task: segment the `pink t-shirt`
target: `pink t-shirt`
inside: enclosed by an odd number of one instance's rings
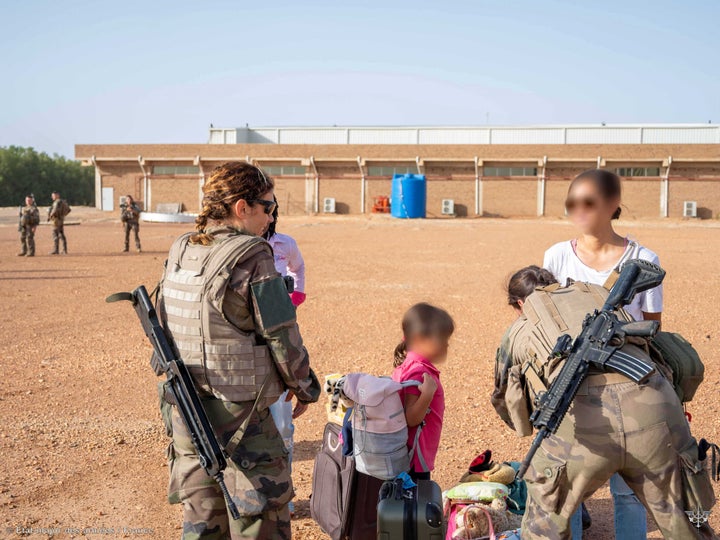
[[[428,373],[437,382],[437,389],[430,403],[429,410],[425,418],[425,423],[420,436],[419,447],[430,471],[434,470],[434,465],[440,441],[445,405],[443,388],[440,379],[440,372],[434,364],[410,350],[404,362],[393,371],[392,379],[401,382],[412,380],[423,382],[423,374]],[[416,472],[424,472],[416,453],[411,464],[412,470]],[[400,392],[404,403],[404,394],[421,395],[417,387],[409,387]],[[409,428],[408,447],[411,448],[414,442],[417,426]]]

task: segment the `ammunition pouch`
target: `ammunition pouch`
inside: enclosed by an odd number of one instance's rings
[[[697,443],[692,438],[692,445],[678,453],[679,466],[682,472],[683,494],[683,500],[686,510],[690,512],[695,511],[710,511],[715,503],[715,496],[707,468],[707,457],[704,461],[699,459],[699,451]]]

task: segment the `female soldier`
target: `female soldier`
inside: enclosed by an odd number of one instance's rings
[[[570,519],[584,498],[597,490],[615,473],[620,473],[632,486],[652,515],[666,539],[716,538],[707,523],[698,528],[687,518],[686,511],[709,511],[714,503],[714,494],[704,462],[700,460],[698,445],[692,437],[679,400],[670,383],[657,371],[644,384],[637,384],[614,373],[592,373],[586,378],[569,411],[556,433],[543,441],[527,472],[528,496],[522,527],[522,538],[568,540],[571,536]],[[562,317],[562,324],[573,337],[579,332],[585,316],[583,312],[556,311],[558,305],[601,306],[608,294],[603,288],[582,283],[558,290],[551,288],[533,294],[534,289],[554,284],[556,280],[547,270],[532,266],[516,272],[508,283],[508,302],[519,316],[503,337],[496,361],[495,387],[491,401],[501,418],[521,435],[531,435],[532,429],[528,419],[532,394],[557,373],[558,365],[552,366],[550,356],[552,344],[542,332],[544,321],[558,322],[554,315]],[[650,362],[642,348],[626,344],[622,350]],[[541,307],[553,303],[553,294],[564,299],[544,314]]]
[[[271,248],[261,237],[274,218],[273,182],[258,168],[243,162],[229,162],[216,168],[203,188],[202,210],[196,221],[198,232],[185,234],[176,240],[171,248],[161,287],[160,309],[165,325],[203,398],[206,411],[222,445],[233,447],[225,477],[231,495],[241,514],[239,521],[230,517],[220,489],[201,467],[187,431],[175,410],[172,414],[172,443],[169,449],[170,467],[169,501],[184,504],[183,539],[188,540],[201,539],[289,539],[291,535],[288,505],[294,494],[287,459],[287,452],[268,408],[287,389],[303,404],[314,402],[319,398],[320,386],[310,367],[295,318],[295,313],[283,280],[275,269]],[[249,416],[250,420],[244,433],[237,432]]]
[[[568,279],[601,285],[605,283],[613,270],[627,259],[644,259],[659,265],[659,259],[655,253],[633,241],[616,233],[612,225],[612,220],[618,219],[621,213],[621,181],[617,175],[607,170],[593,169],[579,174],[570,185],[566,206],[569,216],[580,232],[578,239],[558,243],[546,251],[543,265],[564,285]],[[643,506],[619,475],[614,475],[610,481],[610,489],[614,502],[615,537],[619,540],[644,540],[647,536],[647,524],[646,513]],[[654,289],[638,294],[625,310],[637,320],[652,319],[660,321],[663,304],[662,285]],[[580,514],[573,521],[574,540],[582,539]]]

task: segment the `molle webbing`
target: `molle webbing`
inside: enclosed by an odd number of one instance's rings
[[[549,354],[555,346],[559,337],[564,334],[570,334],[574,339],[580,332],[586,315],[601,309],[609,292],[601,286],[587,283],[575,282],[566,287],[561,287],[557,284],[537,289],[527,298],[523,306],[523,312],[532,327],[527,344],[532,360],[524,363],[522,370],[531,389],[532,395],[545,390],[561,366],[562,362],[551,363],[548,359]],[[616,313],[621,321],[632,321],[625,311],[620,310]]]
[[[178,352],[199,388],[221,400],[237,402],[254,400],[267,378],[265,398],[277,398],[284,391],[267,345],[257,345],[254,333],[247,333],[232,325],[223,314],[223,304],[234,268],[252,248],[265,243],[258,237],[234,234],[209,246],[189,244],[191,232],[180,237],[171,248],[162,285],[164,324],[174,341]]]

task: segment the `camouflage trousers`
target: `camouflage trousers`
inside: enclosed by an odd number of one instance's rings
[[[224,476],[229,491],[241,515],[239,520],[232,520],[218,485],[201,467],[188,433],[174,406],[172,416],[173,441],[168,450],[170,471],[169,500],[171,504],[182,503],[184,507],[183,540],[290,540],[291,535],[289,503],[294,495],[285,445],[267,408],[254,413],[243,438],[228,463]],[[205,400],[204,405],[221,444],[226,444],[252,408],[252,403],[234,403],[217,400]]]
[[[123,223],[125,236],[124,237],[124,249],[129,250],[130,234],[133,231],[136,248],[139,250],[141,249],[141,245],[139,237],[139,222],[135,221],[128,221]]]
[[[22,226],[20,233],[21,249],[21,253],[25,254],[34,255],[35,253],[35,244],[33,227],[29,226]]]
[[[63,252],[67,253],[67,244],[66,237],[64,233],[64,222],[61,220],[53,220],[53,231],[52,235],[54,246],[54,252],[57,253],[59,252],[60,242],[62,242]]]
[[[715,499],[705,463],[699,461],[697,443],[691,435],[681,404],[666,379],[657,374],[641,386],[629,381],[609,385],[605,375],[592,375],[579,393],[557,433],[545,439],[534,458],[526,475],[528,494],[526,510],[522,525],[522,539],[571,539],[570,518],[583,501],[606,483],[615,472],[619,473],[655,520],[665,538],[676,540],[716,537],[707,523],[699,530],[690,521],[686,511],[700,510],[711,511]]]

